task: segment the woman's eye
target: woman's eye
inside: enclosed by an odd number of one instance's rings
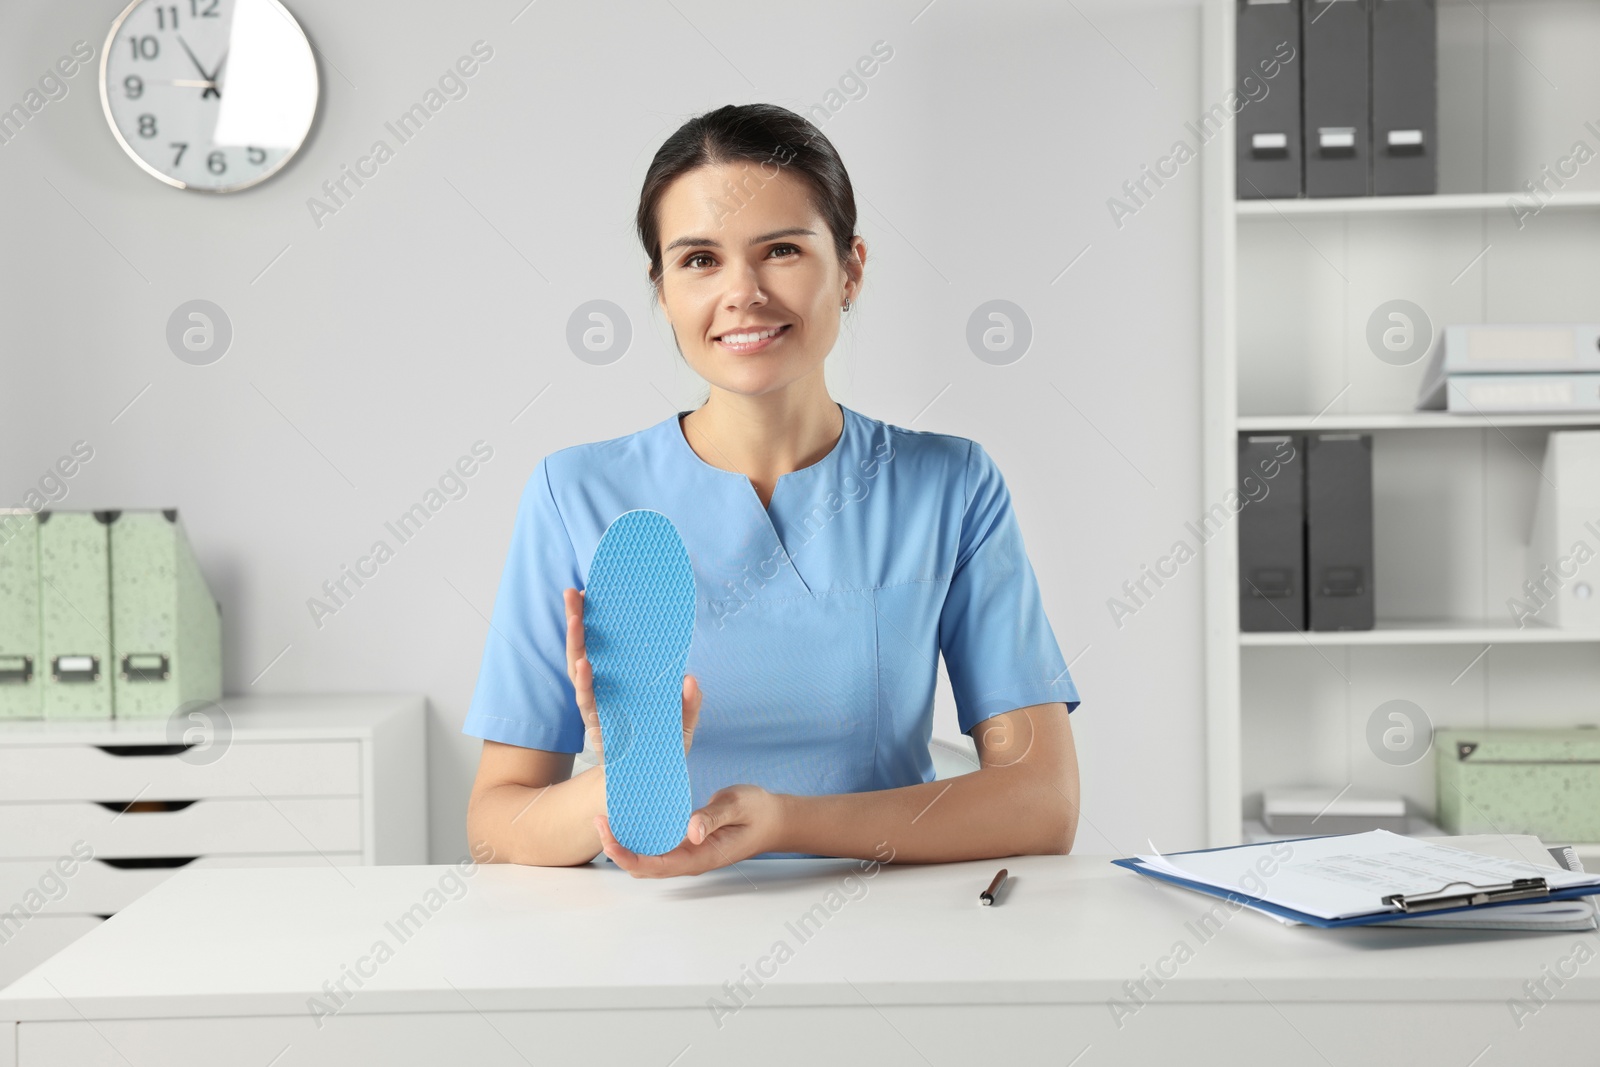
[[[708,254],[703,252],[691,255],[683,261],[683,266],[690,269],[699,269],[697,261],[702,260],[710,261],[712,257]],[[787,250],[797,256],[802,251],[799,247],[792,244],[781,244],[773,247],[772,252],[777,252],[781,250]],[[793,258],[792,254],[776,258]]]

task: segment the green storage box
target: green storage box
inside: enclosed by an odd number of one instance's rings
[[[109,527],[110,595],[114,660],[111,668],[116,719],[161,718],[170,716],[188,702],[220,698],[222,690],[220,611],[205,582],[176,509],[112,511]]]
[[[1439,730],[1434,734],[1439,825],[1449,834],[1533,834],[1552,844],[1600,842],[1600,728],[1555,729]]]
[[[30,509],[0,509],[0,719],[36,719],[42,716],[42,662],[40,628],[39,532],[37,518]]]
[[[111,719],[112,713],[110,590],[107,525],[111,520],[110,512],[41,511],[38,516],[41,637],[42,717],[51,720]]]

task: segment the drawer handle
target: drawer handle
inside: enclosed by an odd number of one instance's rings
[[[167,654],[155,653],[130,653],[122,656],[121,667],[122,677],[128,682],[166,681],[170,674],[170,662]]]
[[[168,800],[170,801],[94,802],[103,808],[118,814],[180,811],[194,804],[197,800]]]
[[[97,745],[93,746],[108,754],[119,757],[142,756],[167,756],[178,755],[186,751],[192,746],[182,743],[173,743],[169,744],[149,744]]]
[[[61,655],[53,658],[51,662],[53,679],[59,683],[90,683],[98,680],[100,672],[100,662],[98,657],[93,655]]]
[[[0,684],[24,684],[32,680],[33,674],[33,662],[32,657],[25,655],[5,655],[0,657]]]
[[[186,857],[151,857],[115,858],[93,857],[99,862],[118,869],[177,868],[193,862],[200,857],[194,856]]]

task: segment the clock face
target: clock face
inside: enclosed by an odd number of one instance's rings
[[[134,0],[114,22],[102,53],[100,88],[106,118],[123,149],[148,173],[178,188],[216,192],[235,191],[258,183],[282,168],[305,140],[317,107],[318,81],[310,45],[296,21],[277,0]]]

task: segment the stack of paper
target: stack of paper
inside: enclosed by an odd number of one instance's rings
[[[1453,926],[1469,916],[1477,928],[1486,920],[1520,929],[1593,929],[1596,915],[1586,896],[1600,893],[1600,875],[1562,870],[1546,854],[1543,863],[1530,862],[1516,849],[1513,856],[1489,855],[1448,844],[1412,839],[1381,830],[1365,833],[1275,842],[1196,852],[1143,856],[1114,862],[1135,872],[1212,895],[1226,897],[1287,922],[1332,926],[1401,921],[1420,926],[1414,915],[1422,914],[1430,926],[1454,916]]]

